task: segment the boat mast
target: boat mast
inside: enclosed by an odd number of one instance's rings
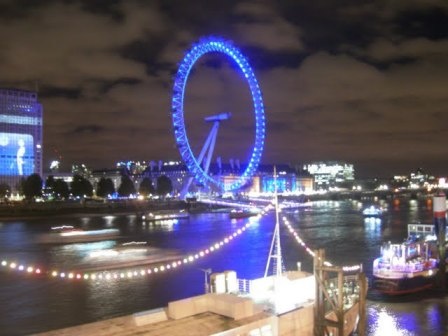
[[[277,186],[277,179],[276,166],[274,166],[274,195],[275,215],[276,221],[273,238],[271,244],[270,251],[268,259],[266,266],[264,277],[268,277],[268,272],[270,265],[271,259],[274,263],[275,260],[275,266],[273,266],[273,272],[276,277],[280,277],[282,274],[282,267],[283,263],[282,259],[280,239],[279,213],[278,203]]]

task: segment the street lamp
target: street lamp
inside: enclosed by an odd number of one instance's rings
[[[203,268],[199,269],[204,272],[204,287],[206,295],[208,292],[209,294],[209,286],[208,279],[208,275],[211,274],[212,270],[211,268],[205,269],[201,269]]]

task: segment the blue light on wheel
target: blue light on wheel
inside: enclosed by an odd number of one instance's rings
[[[246,185],[251,179],[259,165],[264,145],[265,131],[265,125],[264,106],[261,92],[254,73],[247,60],[238,49],[229,41],[213,37],[203,39],[195,44],[187,53],[180,64],[174,81],[172,101],[172,118],[174,130],[175,140],[182,158],[190,173],[199,185],[213,184],[223,191],[235,191]],[[227,56],[237,64],[248,84],[251,92],[255,119],[255,143],[245,171],[231,184],[225,184],[221,181],[214,178],[204,171],[194,155],[189,144],[184,121],[184,95],[187,81],[191,70],[198,59],[203,55],[212,52],[218,52]]]

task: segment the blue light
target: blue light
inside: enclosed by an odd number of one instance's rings
[[[8,133],[1,132],[0,135],[0,175],[19,176],[28,176],[34,172],[34,138],[31,134]]]
[[[186,54],[179,67],[174,83],[172,102],[172,116],[174,127],[176,127],[175,135],[176,143],[180,149],[186,149],[180,151],[183,160],[187,166],[190,172],[199,183],[208,182],[218,187],[223,191],[233,191],[239,189],[242,185],[246,185],[253,175],[259,164],[264,144],[265,130],[265,120],[262,96],[259,86],[252,69],[246,59],[239,50],[231,42],[216,38],[210,37],[200,41]],[[241,176],[230,185],[226,185],[219,180],[212,177],[207,174],[196,159],[189,145],[183,120],[184,92],[188,78],[190,72],[195,63],[200,57],[209,52],[220,52],[226,55],[236,63],[246,79],[249,86],[254,104],[255,126],[255,143],[247,168]]]

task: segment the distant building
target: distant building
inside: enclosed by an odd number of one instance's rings
[[[259,165],[258,171],[256,174],[260,176],[261,182],[260,180],[261,185],[259,191],[263,192],[272,193],[277,189],[277,193],[294,192],[297,190],[297,175],[294,169],[288,165],[276,165],[276,177],[274,177],[274,165]]]
[[[409,176],[410,183],[409,187],[412,188],[421,188],[426,187],[432,184],[436,184],[437,182],[436,178],[426,173],[422,168],[418,168],[415,172],[411,172],[410,177]]]
[[[121,183],[121,180],[122,176],[127,175],[127,173],[125,169],[121,168],[112,168],[114,169],[109,169],[93,170],[88,178],[92,185],[94,190],[96,191],[98,186],[98,184],[101,179],[102,178],[106,179],[110,179],[113,183],[115,190],[119,190],[118,189]]]
[[[131,175],[136,175],[141,174],[145,171],[148,166],[154,166],[155,164],[152,160],[151,162],[141,161],[122,161],[116,163],[116,167],[120,169],[126,169],[129,173]]]
[[[84,164],[73,164],[71,170],[73,175],[78,175],[88,179],[91,177],[92,173],[90,169]]]
[[[317,162],[306,164],[303,168],[313,176],[316,189],[327,189],[330,187],[336,187],[341,185],[345,182],[353,182],[355,173],[353,164],[348,163],[344,162],[334,161],[326,161],[324,162]]]
[[[29,91],[14,89],[0,89],[0,181],[9,185],[12,191],[16,191],[20,180],[34,173],[36,173],[42,176],[42,123],[43,109],[38,100],[37,93]]]
[[[313,179],[311,175],[307,174],[298,175],[294,168],[287,165],[276,165],[277,173],[276,183],[278,193],[299,192],[307,192],[313,190]],[[173,190],[174,194],[180,192],[190,175],[185,164],[173,160],[168,162],[161,162],[148,167],[142,175],[151,177],[154,184],[159,176],[164,175],[170,178],[173,184]],[[275,187],[274,170],[274,165],[260,165],[251,180],[241,191],[258,193],[263,192],[274,192]],[[209,169],[209,174],[215,178],[219,175],[219,178],[224,184],[229,185],[235,182],[240,176],[246,168],[245,164],[234,164],[220,163],[222,164],[211,163]],[[193,193],[198,191],[203,187],[198,185],[193,181],[189,189]],[[222,192],[213,187],[211,192],[217,193]]]

